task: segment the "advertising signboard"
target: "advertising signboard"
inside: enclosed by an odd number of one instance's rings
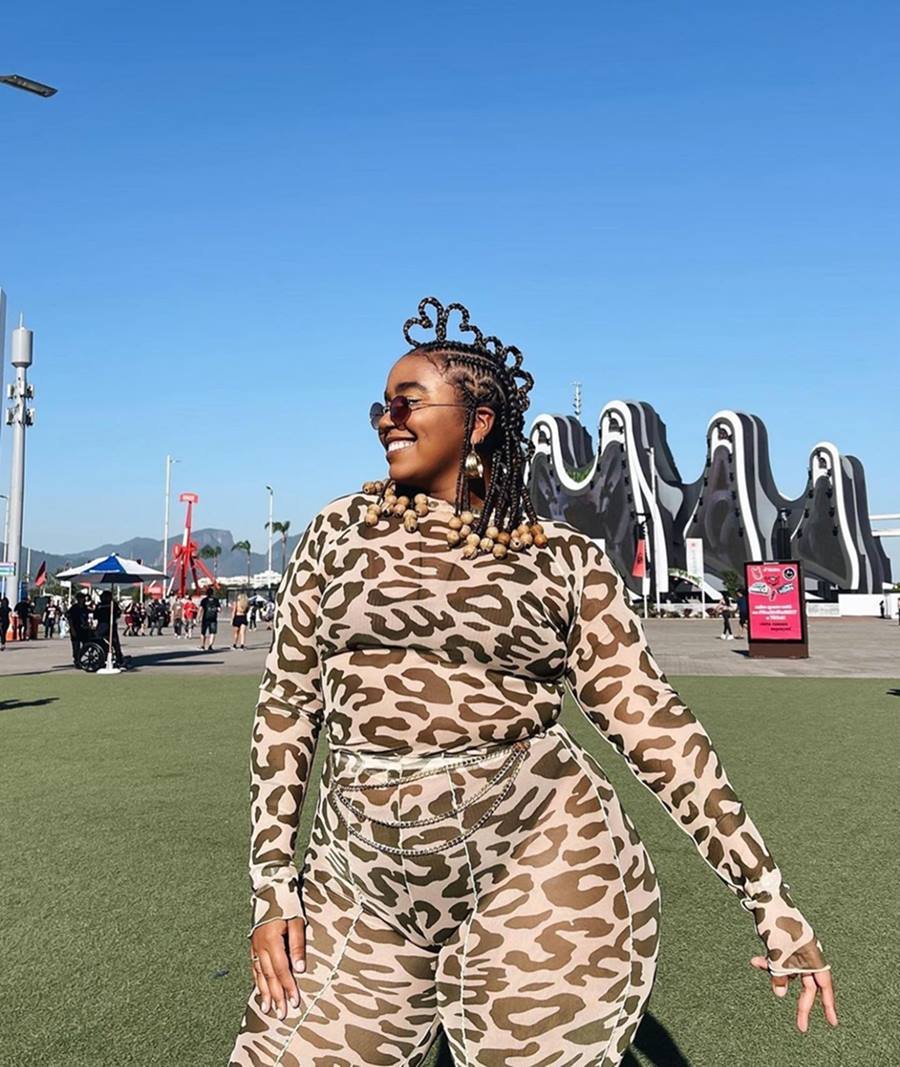
[[[760,561],[745,563],[745,587],[747,592],[749,652],[751,656],[779,656],[793,658],[806,658],[808,654],[807,623],[803,582],[800,563],[796,561]]]
[[[705,571],[704,564],[703,541],[699,538],[685,538],[686,560],[686,572],[695,579],[698,585],[702,584]]]

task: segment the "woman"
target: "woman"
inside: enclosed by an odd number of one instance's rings
[[[249,604],[249,599],[246,594],[240,593],[236,601],[232,620],[233,632],[233,649],[244,649],[244,645],[247,622],[247,615]]]
[[[731,620],[733,613],[732,604],[728,593],[723,593],[720,609],[720,613],[723,623],[723,631],[719,639],[728,640],[734,640],[731,624]]]
[[[518,351],[482,335],[463,308],[427,298],[403,330],[411,348],[389,371],[384,404],[373,405],[372,422],[386,451],[390,477],[326,504],[301,537],[279,589],[275,633],[263,676],[253,731],[251,773],[252,992],[233,1052],[231,1065],[422,1064],[440,1024],[458,1064],[618,1065],[641,1019],[656,971],[660,895],[653,865],[600,766],[557,723],[566,682],[591,722],[620,752],[754,919],[767,953],[751,960],[781,993],[796,974],[803,976],[797,1021],[803,1031],[819,991],[830,1023],[836,1025],[828,963],[758,832],[733,791],[705,732],[656,666],[616,571],[595,542],[565,522],[538,522],[524,484],[524,415],[532,382]],[[329,741],[309,848],[299,875],[293,860],[299,813],[322,724]],[[446,340],[450,311],[459,310],[467,343]],[[415,340],[409,329],[434,327],[434,340]]]

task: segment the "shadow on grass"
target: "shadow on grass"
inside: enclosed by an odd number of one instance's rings
[[[637,1049],[648,1063],[654,1067],[690,1067],[689,1061],[685,1058],[665,1028],[655,1018],[652,1014],[646,1013],[642,1020],[633,1041],[633,1048]],[[454,1062],[444,1033],[441,1030],[436,1043],[437,1055],[432,1067],[454,1067]],[[642,1067],[629,1050],[622,1059],[622,1067]]]
[[[27,707],[38,707],[45,706],[58,700],[58,697],[47,697],[28,701],[12,699],[4,700],[0,700],[0,711],[15,710]]]
[[[887,690],[887,695],[900,696],[900,688],[895,688]]]

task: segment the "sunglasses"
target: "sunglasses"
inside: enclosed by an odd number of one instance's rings
[[[380,422],[386,413],[397,428],[404,428],[413,412],[426,407],[465,407],[465,404],[450,404],[428,403],[400,394],[393,397],[388,405],[378,402],[373,403],[370,408],[369,417],[373,429],[378,430]]]

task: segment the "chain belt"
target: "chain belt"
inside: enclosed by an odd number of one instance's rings
[[[382,844],[367,837],[349,823],[340,806],[334,809],[350,833],[369,846],[386,853],[403,856],[418,856],[450,849],[465,840],[487,821],[510,791],[517,773],[529,749],[531,738],[512,743],[509,755],[501,766],[476,795],[442,814],[411,821],[378,818],[367,815],[343,796],[344,792],[353,789],[371,789],[397,786],[428,776],[483,762],[496,754],[496,748],[484,754],[466,759],[431,770],[419,771],[403,779],[396,779],[386,782],[354,783],[342,786],[335,782],[334,791],[340,804],[359,817],[381,825],[399,827],[407,826],[411,827],[435,824],[461,812],[479,799],[511,769],[506,783],[492,804],[472,826],[451,841],[421,849],[408,849]]]

